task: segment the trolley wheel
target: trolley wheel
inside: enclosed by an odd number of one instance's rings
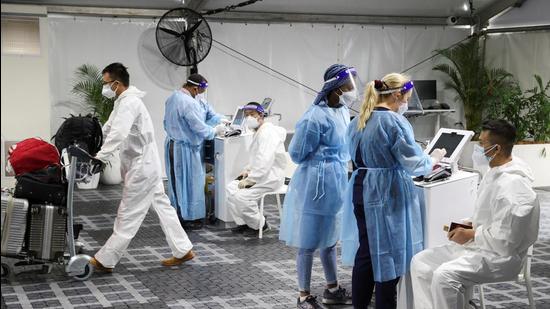
[[[77,275],[72,278],[76,278],[74,279],[81,281],[84,281],[88,279],[93,273],[93,268],[90,264],[86,264],[84,267],[83,273],[81,275]]]
[[[7,277],[8,277],[11,271],[10,267],[6,264],[2,263],[1,266],[1,276],[2,278]]]

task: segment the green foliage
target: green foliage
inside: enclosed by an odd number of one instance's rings
[[[463,102],[466,121],[466,127],[471,130],[478,131],[481,125],[482,116],[480,112],[482,109],[483,95],[479,86],[484,76],[483,58],[480,50],[479,41],[476,37],[459,44],[455,47],[451,49],[437,50],[438,53],[446,59],[449,63],[442,63],[437,65],[432,69],[448,74],[449,80],[445,82],[445,88],[454,90],[457,94],[456,99]]]
[[[550,98],[548,90],[550,89],[550,80],[544,86],[540,76],[534,75],[537,85],[532,89],[525,91],[523,101],[527,111],[527,119],[524,121],[529,123],[529,130],[535,142],[550,142]]]
[[[91,112],[98,117],[101,123],[104,124],[108,119],[114,105],[114,99],[108,99],[101,94],[103,85],[102,75],[99,69],[93,65],[85,64],[77,68],[75,72],[75,80],[73,84],[72,93],[82,100],[89,109],[87,112]]]
[[[518,141],[531,140],[535,142],[550,142],[550,98],[547,91],[550,87],[550,81],[544,86],[540,76],[534,75],[538,85],[523,92],[516,81],[511,79],[496,89],[494,95],[488,100],[484,115],[485,119],[505,119],[514,124],[517,130],[517,137]]]
[[[523,92],[513,75],[506,71],[498,68],[490,69],[485,66],[484,54],[481,46],[479,36],[475,36],[451,49],[436,50],[444,58],[445,62],[434,66],[433,70],[445,73],[448,77],[444,88],[453,90],[456,94],[456,100],[463,103],[467,129],[479,133],[483,119],[506,119],[516,126],[519,141],[530,139],[536,142],[550,142],[550,98],[548,94],[550,87],[550,81],[544,85],[539,75],[534,75],[538,86]]]
[[[505,119],[512,123],[516,127],[518,140],[523,140],[527,137],[528,129],[528,123],[521,118],[525,116],[525,107],[524,102],[522,99],[522,92],[517,81],[512,78],[510,78],[507,82],[492,90],[492,95],[487,100],[484,112],[484,119]]]

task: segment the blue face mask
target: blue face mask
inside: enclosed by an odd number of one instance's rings
[[[496,155],[496,154],[492,156],[487,156],[487,153],[496,148],[497,144],[494,144],[486,150],[481,146],[479,145],[474,145],[474,150],[472,154],[472,159],[475,165],[482,167],[483,166],[488,166],[491,160],[492,161],[493,160]]]

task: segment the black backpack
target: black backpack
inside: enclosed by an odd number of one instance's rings
[[[95,156],[100,149],[103,143],[103,135],[101,123],[99,122],[98,118],[94,117],[90,114],[84,116],[80,115],[76,116],[72,115],[63,122],[54,136],[55,144],[60,153],[70,145],[77,144],[91,155]]]

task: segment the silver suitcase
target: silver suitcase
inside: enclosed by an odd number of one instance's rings
[[[30,216],[28,234],[28,252],[30,256],[36,259],[55,261],[59,261],[63,259],[66,241],[66,229],[67,213],[64,207],[49,205],[37,205],[33,204],[30,208]]]
[[[27,223],[27,218],[29,205],[27,199],[15,198],[10,194],[2,191],[1,202],[1,256],[16,256],[21,252],[23,245]]]

